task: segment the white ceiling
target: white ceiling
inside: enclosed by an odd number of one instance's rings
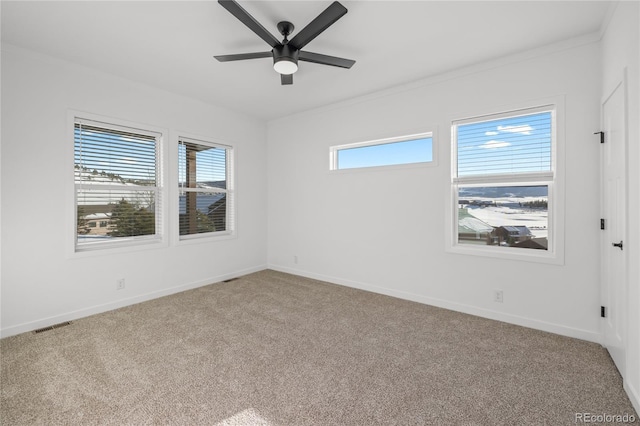
[[[219,64],[212,55],[265,51],[271,48],[215,1],[69,1],[8,1],[1,2],[2,42],[33,50],[241,112],[260,119],[273,119],[417,80],[458,68],[600,30],[612,2],[603,1],[340,1],[350,11],[302,50],[353,59],[357,62],[350,70],[302,62],[291,86],[282,86],[269,58]],[[283,19],[293,22],[297,32],[327,7],[331,1],[238,1],[241,5],[280,40],[275,24]]]

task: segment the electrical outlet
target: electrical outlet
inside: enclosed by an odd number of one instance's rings
[[[494,291],[494,302],[499,303],[503,303],[504,299],[503,298],[503,291],[498,289],[497,289],[495,290]]]
[[[121,278],[116,280],[116,289],[119,290],[123,290],[125,287],[125,279],[123,278]]]

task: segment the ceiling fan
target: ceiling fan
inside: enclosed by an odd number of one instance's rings
[[[277,29],[284,37],[283,42],[279,41],[234,0],[217,0],[222,6],[272,47],[272,51],[213,56],[221,62],[273,57],[274,68],[281,76],[281,85],[288,85],[293,84],[293,74],[298,70],[298,60],[350,69],[356,61],[346,59],[302,50],[305,46],[330,26],[347,13],[347,9],[337,1],[333,3],[290,40],[287,37],[293,32],[294,26],[291,22],[285,21],[277,23]]]

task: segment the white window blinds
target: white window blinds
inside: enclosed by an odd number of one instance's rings
[[[552,111],[542,111],[531,114],[515,115],[483,121],[478,120],[457,122],[454,128],[457,152],[457,177],[461,178],[482,175],[504,175],[525,174],[551,172],[552,144]]]
[[[100,244],[155,238],[159,237],[159,233],[161,219],[158,158],[160,134],[153,132],[76,118],[74,125],[74,163],[77,219],[76,240],[77,250]]]
[[[179,221],[179,233],[182,238],[191,235],[224,232],[231,232],[233,228],[233,214],[231,164],[232,149],[226,146],[214,145],[201,141],[184,138],[180,138],[178,147]]]

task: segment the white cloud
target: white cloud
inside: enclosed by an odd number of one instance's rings
[[[497,131],[489,131],[485,132],[485,135],[488,136],[494,136],[499,134],[499,132]]]
[[[132,138],[124,136],[121,136],[120,139],[121,141],[130,142],[147,145],[155,143],[155,141],[154,140],[150,140],[139,138]]]
[[[498,131],[501,132],[518,133],[526,135],[530,135],[533,129],[531,126],[527,125],[520,125],[516,126],[498,126]]]
[[[511,145],[509,142],[493,140],[490,140],[479,146],[480,148],[489,149],[503,148]]]

